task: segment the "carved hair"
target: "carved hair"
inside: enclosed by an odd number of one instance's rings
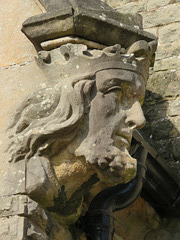
[[[73,78],[61,80],[60,82],[46,88],[37,91],[31,94],[22,104],[17,110],[12,123],[8,129],[10,132],[11,143],[9,147],[9,151],[11,154],[11,161],[15,162],[20,160],[27,159],[47,148],[57,141],[59,147],[71,141],[76,134],[78,129],[77,127],[82,118],[90,100],[90,90],[95,81],[93,75],[85,76],[78,78]]]
[[[65,78],[44,89],[35,92],[30,95],[17,110],[12,123],[9,128],[10,132],[11,143],[8,149],[11,154],[11,161],[15,162],[24,159],[28,159],[37,153],[39,154],[56,142],[58,142],[58,147],[71,141],[76,134],[78,128],[77,127],[82,118],[90,100],[90,90],[95,81],[95,73],[102,69],[117,68],[138,72],[143,75],[144,79],[147,79],[149,64],[149,60],[153,53],[156,45],[152,41],[151,45],[144,41],[137,41],[127,51],[128,54],[122,54],[125,50],[118,44],[113,46],[104,48],[102,51],[87,51],[87,46],[80,44],[76,44],[72,45],[68,44],[60,47],[59,51],[55,52],[55,56],[59,52],[61,56],[60,61],[61,63],[63,55],[65,58],[63,64],[52,64],[53,72],[55,72],[61,67],[61,72],[66,71],[64,72],[72,73],[76,71],[76,77]],[[44,62],[47,68],[52,65],[44,59],[40,57],[38,60]],[[77,63],[83,64],[84,71],[86,74],[82,77],[81,67],[77,67]],[[71,63],[70,66],[65,64],[69,61]],[[67,60],[65,54],[68,54],[69,58]],[[82,61],[78,61],[80,57]],[[87,70],[91,69],[87,74]],[[71,69],[73,65],[75,68]],[[89,65],[91,62],[92,66]]]

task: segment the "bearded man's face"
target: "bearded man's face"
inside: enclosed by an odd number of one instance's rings
[[[75,152],[76,156],[84,156],[87,162],[97,166],[98,176],[102,181],[112,183],[124,183],[129,181],[135,177],[136,173],[136,167],[137,163],[135,159],[130,156],[128,150],[129,150],[132,137],[133,130],[143,127],[145,123],[145,119],[141,107],[141,105],[144,99],[145,91],[145,84],[142,76],[134,72],[118,69],[109,69],[107,70],[103,70],[96,73],[96,87],[97,93],[91,103],[89,118],[89,129],[87,137],[82,142]]]

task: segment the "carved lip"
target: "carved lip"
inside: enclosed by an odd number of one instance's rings
[[[120,131],[119,130],[115,136],[116,140],[121,142],[122,143],[128,148],[129,147],[131,143],[132,135],[130,132]]]

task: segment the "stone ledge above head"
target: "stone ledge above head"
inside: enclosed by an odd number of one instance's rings
[[[143,40],[150,42],[157,39],[155,36],[142,30],[142,17],[139,15],[125,14],[119,13],[100,0],[96,1],[93,0],[89,2],[85,1],[77,0],[73,0],[68,3],[65,1],[52,1],[51,6],[49,2],[44,0],[42,3],[49,12],[28,18],[23,24],[22,30],[38,51],[41,49],[41,42],[67,36],[72,36],[79,37],[108,46],[116,44],[120,44],[124,47],[127,48],[136,41]]]

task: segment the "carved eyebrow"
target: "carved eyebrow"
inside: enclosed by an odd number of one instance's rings
[[[110,87],[103,93],[107,93],[115,89],[123,90],[122,89],[122,87],[117,85],[115,86]]]

